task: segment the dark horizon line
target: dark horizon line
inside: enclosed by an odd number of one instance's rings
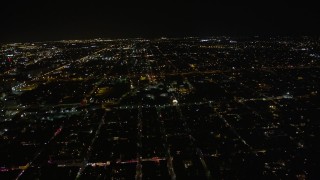
[[[316,38],[320,38],[320,34],[306,34],[302,33],[290,34],[277,33],[277,34],[272,33],[266,34],[267,33],[246,34],[242,34],[228,33],[222,34],[216,33],[218,34],[204,35],[189,34],[185,35],[162,35],[152,36],[148,35],[124,36],[109,36],[111,37],[103,36],[78,37],[64,38],[35,38],[35,40],[22,39],[20,40],[10,40],[0,41],[0,44],[4,44],[25,43],[34,43],[49,42],[53,42],[79,40],[93,40],[97,39],[108,40],[134,39],[151,39],[149,40],[165,38],[171,39],[178,38],[187,38],[191,37],[198,38],[222,37],[239,38],[252,38],[256,37],[261,38],[294,38],[311,37]]]

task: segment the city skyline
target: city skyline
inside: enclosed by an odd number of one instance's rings
[[[306,2],[304,4],[292,3],[290,4],[270,1],[259,3],[208,1],[196,1],[186,2],[179,0],[171,2],[169,1],[155,1],[151,2],[139,1],[135,2],[127,1],[95,1],[85,2],[69,1],[65,2],[61,1],[19,1],[15,0],[2,2],[0,9],[0,15],[2,23],[0,42],[20,42],[43,41],[70,39],[118,38],[132,38],[141,37],[145,38],[172,37],[197,36],[203,37],[208,36],[222,35],[237,36],[253,36],[257,35],[274,36],[300,36],[304,35],[319,36],[320,13],[314,4]]]

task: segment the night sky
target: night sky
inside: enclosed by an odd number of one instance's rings
[[[239,3],[199,0],[194,1],[180,0],[155,0],[145,1],[133,0],[129,1],[119,0],[115,1],[107,0],[103,1],[91,0],[86,2],[70,0],[45,0],[41,1],[27,0],[9,0],[0,2],[0,12],[1,18],[0,33],[0,42],[15,42],[69,39],[110,38],[145,37],[149,38],[165,36],[169,37],[226,35],[237,36],[268,35],[287,35],[291,36],[300,35],[313,35],[318,36],[320,33],[320,12],[318,8],[315,4],[290,4],[268,1],[258,2],[255,4],[243,2]]]

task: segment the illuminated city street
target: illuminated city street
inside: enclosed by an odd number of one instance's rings
[[[176,38],[153,38],[71,40],[25,43],[10,43],[0,45],[0,179],[253,179],[315,179],[319,178],[320,126],[318,118],[320,114],[320,39],[310,37],[290,38],[267,38],[263,37],[235,38],[224,36],[203,38],[194,37]]]

